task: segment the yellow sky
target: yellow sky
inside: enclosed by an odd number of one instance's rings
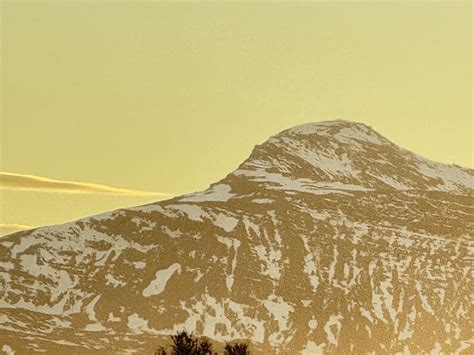
[[[1,6],[1,171],[139,190],[178,194],[202,189],[224,176],[246,158],[254,146],[280,130],[305,122],[341,118],[367,123],[391,140],[430,159],[473,167],[472,66],[472,2],[328,2],[294,3],[140,2],[2,1]],[[156,200],[149,196],[84,195],[10,189],[1,191],[1,223],[35,225],[58,223],[104,210]]]

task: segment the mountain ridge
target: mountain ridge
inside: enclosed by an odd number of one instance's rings
[[[464,179],[471,183],[464,186],[470,189],[474,189],[474,169],[463,167],[454,163],[441,163],[421,156],[411,151],[404,149],[386,138],[373,129],[372,127],[360,122],[357,122],[341,119],[304,123],[282,131],[270,137],[268,140],[261,144],[256,146],[251,152],[250,156],[240,164],[238,168],[226,176],[232,175],[236,171],[238,171],[240,167],[249,161],[257,148],[266,144],[279,136],[283,136],[288,133],[296,132],[303,133],[303,135],[307,135],[317,133],[319,127],[319,131],[324,131],[327,126],[342,125],[346,128],[357,127],[363,127],[376,135],[376,139],[381,139],[387,144],[396,147],[407,154],[415,156],[420,160],[444,169],[458,169],[467,174],[471,175],[470,180]],[[207,191],[225,179],[225,178],[211,184],[207,189],[175,196],[165,200],[159,201],[162,202],[173,199]],[[65,224],[63,223],[53,225],[33,228],[27,230],[30,231],[40,228],[49,227]],[[97,214],[100,215],[110,213],[111,211],[108,211]],[[304,132],[304,128],[309,128],[310,133]],[[81,218],[82,219],[96,216],[92,215]],[[16,233],[20,233],[24,231],[13,232]],[[363,140],[363,136],[358,138]],[[116,209],[121,211],[122,208]],[[310,132],[312,128],[314,132]],[[468,191],[468,194],[473,193]],[[70,223],[75,221],[65,222]]]
[[[71,350],[82,353],[151,352],[155,340],[184,328],[219,342],[234,339],[250,340],[255,353],[414,352],[441,351],[454,352],[468,349],[472,338],[471,301],[469,281],[474,225],[472,205],[472,170],[429,161],[393,144],[367,126],[346,121],[332,121],[298,126],[278,133],[256,148],[238,168],[205,190],[146,205],[112,211],[65,224],[11,234],[0,239],[0,330],[0,343],[20,352],[46,350],[55,354]]]

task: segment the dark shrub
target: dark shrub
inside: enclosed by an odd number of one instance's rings
[[[249,354],[248,347],[248,345],[247,344],[239,343],[235,343],[231,344],[227,343],[225,347],[226,353],[229,355],[245,355]]]
[[[198,355],[198,341],[192,334],[188,335],[186,331],[182,331],[175,335],[171,336],[173,343],[172,347],[173,351],[172,354],[181,355]]]
[[[172,343],[170,355],[213,355],[212,348],[212,344],[205,338],[197,339],[193,334],[189,334],[185,331],[181,331],[176,334],[171,336]],[[168,355],[166,349],[160,346],[155,352],[155,355]]]
[[[181,331],[176,334],[171,336],[172,344],[170,353],[168,353],[164,347],[158,347],[154,355],[217,355],[217,353],[212,351],[212,345],[207,338],[198,338],[190,334],[185,331]],[[239,343],[233,343],[231,344],[227,343],[225,347],[226,354],[231,355],[246,355],[250,354],[247,344]]]
[[[212,351],[212,345],[209,341],[209,340],[205,338],[201,338],[200,343],[198,349],[200,355],[210,355],[214,354]]]

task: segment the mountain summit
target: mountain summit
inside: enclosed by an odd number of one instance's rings
[[[222,342],[234,339],[249,340],[253,353],[355,353],[438,352],[457,353],[470,348],[472,336],[472,302],[471,291],[474,171],[425,159],[394,144],[364,124],[338,120],[298,126],[281,132],[255,148],[249,157],[233,172],[206,190],[143,206],[119,210],[65,224],[12,234],[0,239],[0,345],[19,353],[46,351],[54,353],[151,353],[160,338],[183,329]]]
[[[331,185],[340,189],[377,190],[381,189],[441,191],[467,193],[474,188],[472,171],[427,160],[396,145],[386,139],[371,128],[363,124],[339,120],[302,125],[284,131],[270,139],[262,145],[255,148],[250,157],[234,174],[238,174],[270,179],[279,179],[276,175],[268,176],[268,172],[288,177],[292,180],[309,179],[319,185]]]

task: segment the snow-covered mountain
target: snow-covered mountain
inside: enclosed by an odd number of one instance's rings
[[[254,353],[314,354],[321,353],[472,352],[472,276],[474,215],[473,210],[474,170],[428,160],[395,145],[366,125],[339,120],[303,125],[281,132],[255,148],[250,157],[228,176],[203,191],[144,206],[119,210],[65,224],[12,234],[0,239],[0,349],[20,354],[45,350],[54,353],[151,353],[162,337],[183,329],[222,342],[233,339],[249,339]]]

